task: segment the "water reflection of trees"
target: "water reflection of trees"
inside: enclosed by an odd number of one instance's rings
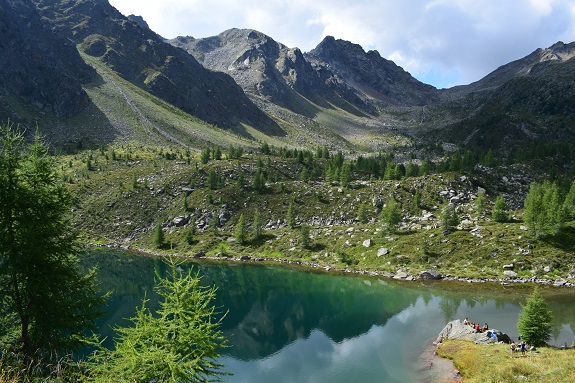
[[[427,307],[436,297],[445,322],[456,319],[458,311],[492,302],[502,310],[507,303],[523,303],[523,296],[517,293],[509,294],[493,287],[480,285],[472,286],[443,284],[420,285],[412,283],[400,284],[368,278],[332,275],[277,267],[258,267],[242,264],[237,265],[201,262],[193,265],[203,277],[203,282],[207,285],[215,284],[218,288],[216,304],[229,312],[223,323],[223,330],[231,339],[232,348],[227,351],[240,360],[265,357],[274,353],[295,340],[308,337],[314,329],[319,329],[336,342],[366,334],[373,325],[385,325],[390,318],[416,303],[420,297]],[[122,319],[133,315],[135,307],[140,305],[145,293],[150,299],[150,307],[157,305],[157,299],[152,292],[154,284],[154,267],[162,274],[165,270],[165,264],[157,258],[134,257],[122,253],[106,251],[91,256],[88,263],[100,264],[100,280],[104,290],[115,290],[108,303],[108,314],[99,325],[107,330],[113,325],[123,324]],[[573,294],[549,298],[555,319],[556,333],[566,324],[575,329],[575,305],[569,304],[573,299]],[[525,297],[531,291],[526,288]],[[112,335],[108,330],[104,335]]]

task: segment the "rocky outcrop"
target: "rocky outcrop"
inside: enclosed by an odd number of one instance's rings
[[[439,92],[436,88],[420,82],[392,61],[384,59],[376,50],[365,52],[361,46],[357,44],[327,36],[317,47],[306,54],[306,58],[312,62],[324,82],[339,92],[346,99],[353,101],[349,93],[366,102],[375,99],[386,104],[406,106],[425,105],[438,99]]]
[[[455,320],[448,323],[440,333],[434,343],[437,344],[449,339],[462,340],[471,341],[475,343],[492,343],[497,342],[510,343],[510,339],[508,335],[496,329],[491,329],[485,332],[481,333],[476,332],[473,328],[465,324],[460,320]],[[491,337],[494,332],[496,334],[496,338]]]
[[[75,115],[90,104],[89,98],[81,85],[91,80],[95,74],[92,68],[86,65],[79,55],[75,47],[68,41],[44,26],[38,13],[32,4],[27,2],[8,0],[0,0],[0,95],[12,95],[46,113],[51,113],[58,117],[67,118]]]

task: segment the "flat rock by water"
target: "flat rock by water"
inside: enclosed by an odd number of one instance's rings
[[[476,332],[471,326],[464,324],[460,319],[449,322],[439,334],[434,344],[438,344],[448,339],[464,340],[471,341],[475,343],[492,343],[499,342],[510,343],[510,339],[508,335],[496,329],[491,329],[485,332],[481,333]],[[494,331],[497,336],[497,340],[490,337]]]

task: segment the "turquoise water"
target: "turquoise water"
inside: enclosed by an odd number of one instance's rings
[[[231,348],[225,350],[221,360],[230,376],[224,381],[253,383],[324,382],[421,382],[430,380],[429,360],[422,360],[421,355],[449,320],[467,317],[474,322],[487,323],[517,339],[516,322],[520,307],[531,290],[527,288],[505,288],[495,285],[475,285],[444,283],[399,282],[374,278],[320,273],[274,266],[202,262],[188,264],[199,271],[204,283],[218,286],[216,305],[229,311],[223,322],[222,330],[229,337]],[[112,337],[110,326],[129,323],[123,319],[132,316],[145,293],[151,300],[151,308],[157,303],[153,294],[154,267],[165,273],[166,267],[160,259],[140,257],[121,252],[106,251],[91,253],[88,258],[100,265],[102,288],[114,290],[101,325],[103,335]],[[560,345],[575,343],[575,291],[543,289],[556,318],[552,343]]]

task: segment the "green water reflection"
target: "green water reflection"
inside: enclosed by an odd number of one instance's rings
[[[215,284],[218,288],[216,305],[230,311],[223,322],[223,330],[230,339],[231,348],[226,351],[222,359],[227,371],[234,374],[225,381],[234,382],[364,382],[412,382],[429,380],[429,361],[418,359],[423,350],[449,320],[466,317],[478,322],[486,322],[516,338],[516,322],[521,303],[530,292],[528,288],[523,289],[484,285],[402,283],[374,278],[325,274],[273,266],[202,262],[189,264],[199,271],[205,284]],[[123,319],[132,316],[145,293],[151,300],[151,306],[158,305],[153,293],[154,267],[165,273],[166,265],[157,258],[140,257],[116,251],[98,251],[86,254],[90,264],[99,263],[102,288],[114,292],[109,301],[106,316],[101,323],[103,335],[111,336],[110,326],[128,323]],[[553,343],[559,344],[575,342],[575,292],[552,293],[544,290],[556,318]]]

